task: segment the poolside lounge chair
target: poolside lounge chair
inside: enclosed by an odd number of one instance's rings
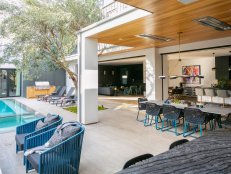
[[[61,106],[62,108],[62,106],[66,106],[67,103],[72,103],[77,102],[77,98],[75,95],[74,98],[64,98],[66,97],[59,99],[61,100],[57,100],[55,103],[57,107],[59,103]]]
[[[61,88],[61,86],[57,86],[54,92],[53,92],[49,95],[56,95],[60,92]],[[38,101],[43,100],[43,97],[48,95],[37,95],[37,99]]]
[[[51,103],[54,104],[55,102],[59,100],[63,99],[67,98],[65,99],[71,98],[71,96],[72,96],[75,89],[75,87],[71,87],[66,96],[62,97],[52,97],[48,100],[50,104]]]
[[[40,174],[71,174],[78,173],[81,154],[82,145],[84,133],[84,126],[80,125],[78,130],[71,131],[72,128],[67,131],[63,130],[66,129],[61,127],[65,124],[61,125],[56,129],[55,128],[40,134],[29,139],[27,141],[29,151],[28,151],[23,155],[26,155],[26,173],[30,170],[34,169]],[[39,153],[35,153],[37,152],[32,148],[40,148],[42,144],[46,148]],[[64,136],[68,133],[69,135]]]
[[[40,121],[41,124],[41,120],[43,123],[46,117],[41,118],[36,120],[29,123],[24,124],[20,126],[16,127],[16,134],[15,138],[16,142],[16,152],[17,154],[19,150],[20,151],[26,150],[26,147],[24,145],[27,139],[31,137],[39,134],[48,130],[56,127],[62,123],[62,117],[58,116],[58,117],[51,121],[50,121],[48,125],[46,125],[43,127],[40,126],[40,129],[36,129],[36,127]]]
[[[66,86],[62,87],[59,93],[54,95],[50,94],[52,95],[47,95],[43,97],[44,102],[45,101],[47,101],[51,100],[51,98],[57,97],[61,97],[65,94],[66,90]]]

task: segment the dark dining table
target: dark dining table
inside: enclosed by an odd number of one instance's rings
[[[178,174],[196,174],[194,173],[203,174],[226,174],[231,173],[231,129],[222,129],[210,132],[206,135],[174,148],[163,153],[138,163],[122,171],[118,172],[118,174],[167,174],[171,173]],[[153,143],[158,143],[157,141]]]

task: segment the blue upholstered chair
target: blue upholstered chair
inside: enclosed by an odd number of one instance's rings
[[[38,119],[29,123],[24,124],[17,127],[16,128],[16,137],[15,135],[16,143],[16,153],[18,153],[18,151],[22,151],[26,149],[24,145],[24,143],[27,141],[25,140],[33,136],[37,135],[50,129],[55,128],[62,123],[62,117],[58,116],[58,118],[52,123],[38,130],[36,130],[36,126],[39,121],[44,121],[45,117]]]
[[[81,128],[79,132],[73,136],[64,141],[45,151],[40,154],[35,153],[30,155],[26,157],[26,173],[30,170],[34,169],[40,174],[77,174],[79,170],[79,166],[81,153],[84,130],[85,130],[83,126],[81,126]],[[29,138],[26,140],[27,148],[30,149],[44,144],[51,138],[54,133],[56,129],[56,128],[49,130],[33,137]]]
[[[163,131],[167,130],[171,132],[172,132],[171,129],[174,128],[174,129],[173,133],[174,132],[176,136],[180,135],[182,133],[178,133],[177,126],[178,128],[178,125],[177,120],[180,124],[180,120],[181,118],[184,122],[183,115],[182,111],[174,106],[168,105],[164,105],[163,108],[163,114],[164,118],[162,120],[162,124],[161,131]],[[164,125],[165,121],[167,124],[167,126]],[[170,121],[170,125],[169,123]]]

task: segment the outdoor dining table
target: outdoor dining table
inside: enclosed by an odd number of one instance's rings
[[[189,174],[198,173],[203,174],[207,173],[212,174],[210,173],[218,174],[231,173],[231,129],[222,129],[210,132],[206,135],[174,148],[170,150],[158,155],[138,163],[126,169],[117,173],[120,174],[167,174],[171,173],[178,174]],[[158,143],[157,141],[153,143]]]
[[[229,116],[227,115],[231,114],[231,108],[225,108],[217,106],[209,107],[211,106],[207,107],[206,106],[202,108],[198,108],[199,109],[203,112],[207,113],[220,115],[223,116]],[[167,105],[172,105],[179,109],[183,109],[182,110],[186,107],[184,105],[180,104],[168,104],[161,100],[152,100],[148,101],[145,101],[140,103],[145,103],[149,102],[150,103],[154,103],[160,106]],[[197,108],[196,106],[188,106],[192,108]]]

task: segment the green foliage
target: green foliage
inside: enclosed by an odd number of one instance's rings
[[[220,79],[219,78],[218,83],[216,87],[220,89],[228,89],[229,87],[229,80],[224,79]]]
[[[65,109],[65,110],[75,113],[77,113],[77,106],[71,106],[63,109]],[[103,106],[98,106],[98,109],[99,111],[107,109],[108,108],[106,108],[102,105]]]
[[[0,28],[0,34],[1,38],[6,38],[10,39],[10,43],[5,47],[3,56],[0,58],[0,62],[13,63],[26,74],[30,77],[37,78],[41,71],[51,70],[61,68],[67,71],[72,80],[77,78],[76,74],[69,69],[68,64],[65,60],[65,57],[71,54],[76,47],[77,43],[76,42],[77,38],[76,34],[78,30],[89,25],[90,24],[99,20],[101,15],[97,0],[54,0],[50,1],[46,0],[23,0],[23,8],[11,4],[0,2],[0,12],[7,14],[1,23]]]

